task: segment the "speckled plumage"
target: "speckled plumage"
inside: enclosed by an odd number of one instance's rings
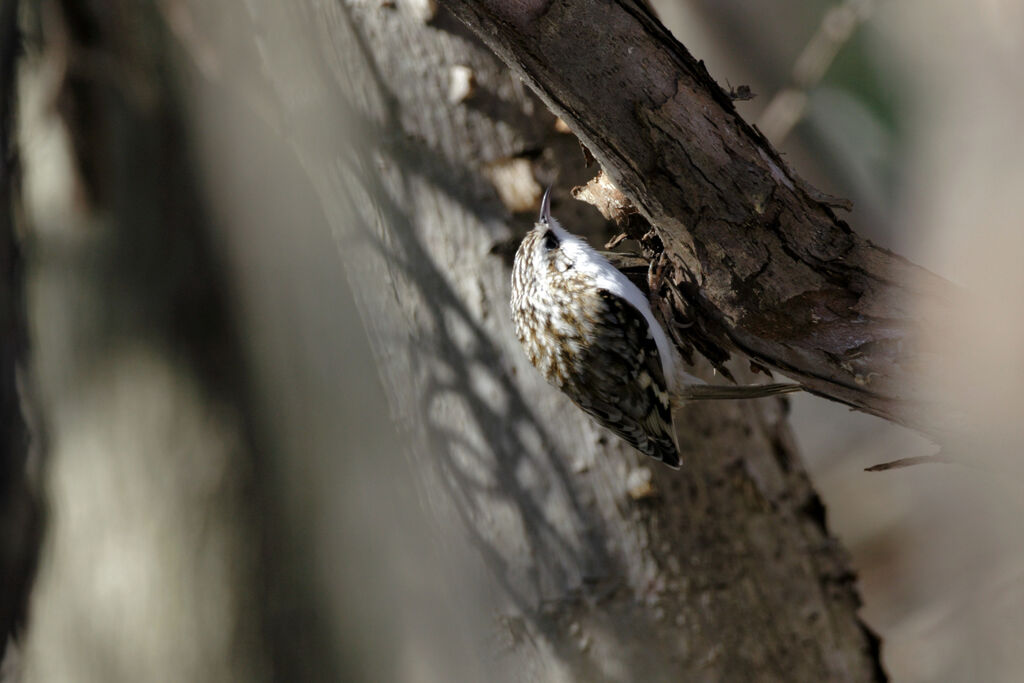
[[[609,262],[580,239],[567,232],[550,214],[549,193],[545,193],[539,220],[520,245],[513,266],[511,303],[516,333],[531,363],[580,407],[640,451],[675,468],[680,464],[672,417],[672,407],[693,400],[747,399],[774,396],[802,390],[799,384],[782,383],[735,386],[710,385],[682,370],[681,363],[643,293]]]
[[[671,392],[674,379],[674,360],[667,337],[653,316],[644,294],[600,255],[582,241],[564,230],[550,215],[546,193],[539,220],[517,250],[512,277],[512,309],[516,333],[531,363],[552,383],[589,414],[640,451],[677,468],[680,462],[672,425]]]

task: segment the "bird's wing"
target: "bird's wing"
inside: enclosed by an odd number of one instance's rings
[[[671,400],[661,357],[646,320],[638,310],[623,298],[602,289],[597,292],[593,309],[587,312],[593,335],[582,351],[580,362],[574,369],[578,376],[573,385],[585,387],[587,391],[573,391],[569,385],[564,389],[579,406],[640,451],[673,467],[679,467],[680,461],[672,423]]]

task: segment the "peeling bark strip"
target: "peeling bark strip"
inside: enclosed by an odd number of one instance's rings
[[[813,392],[941,437],[946,431],[937,416],[949,413],[949,406],[936,406],[937,387],[947,387],[940,362],[922,368],[923,343],[943,336],[919,323],[948,327],[955,300],[962,296],[951,284],[858,236],[806,187],[759,132],[740,118],[728,97],[698,61],[637,1],[594,2],[577,0],[549,3],[496,0],[443,0],[445,4],[523,78],[590,149],[611,178],[656,227],[701,321],[700,327],[757,360],[785,372]]]

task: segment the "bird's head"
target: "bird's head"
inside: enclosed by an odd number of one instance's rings
[[[539,216],[533,228],[526,236],[517,251],[514,268],[515,273],[524,282],[528,280],[539,283],[567,276],[575,267],[582,241],[566,231],[551,214],[550,197],[550,186],[543,196]]]

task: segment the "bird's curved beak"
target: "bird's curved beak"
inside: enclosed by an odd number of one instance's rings
[[[550,195],[552,187],[550,184],[545,191],[542,199],[538,221],[542,223],[548,224],[551,218],[550,203]]]

